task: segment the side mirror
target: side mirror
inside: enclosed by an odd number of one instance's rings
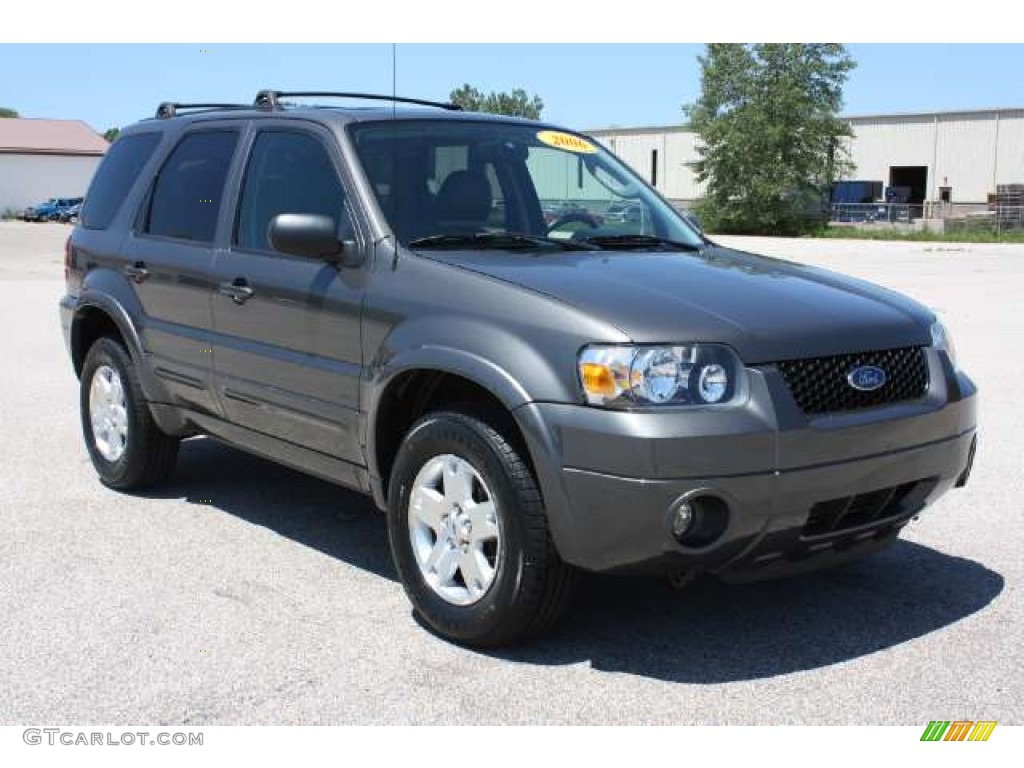
[[[321,259],[329,261],[339,261],[345,245],[338,238],[337,225],[334,219],[328,216],[316,214],[283,213],[274,216],[268,227],[268,239],[273,249],[286,253],[313,259]]]

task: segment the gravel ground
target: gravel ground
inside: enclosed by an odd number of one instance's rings
[[[75,380],[65,353],[57,317],[64,225],[0,223],[0,414],[5,436],[0,443],[0,615],[0,723],[210,724],[279,723],[677,723],[906,724],[961,718],[1023,723],[1021,582],[1024,527],[1021,453],[1024,413],[1015,400],[1024,365],[1008,342],[1024,335],[1024,246],[961,245],[721,238],[733,246],[836,269],[910,293],[946,314],[964,364],[982,388],[982,442],[971,485],[939,502],[890,550],[852,566],[780,582],[741,586],[700,583],[680,593],[657,581],[590,578],[561,628],[529,647],[495,653],[466,651],[435,638],[415,622],[388,559],[383,518],[361,497],[201,438],[186,442],[172,484],[146,496],[118,495],[97,483],[80,439]]]

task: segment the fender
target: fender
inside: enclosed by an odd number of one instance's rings
[[[576,362],[580,348],[595,341],[624,342],[630,340],[621,329],[584,313],[557,298],[440,259],[440,254],[436,258],[413,256],[398,258],[381,275],[364,303],[362,332],[364,367],[360,401],[362,442],[371,488],[377,507],[387,509],[377,458],[376,434],[382,397],[398,375],[416,368],[458,375],[486,390],[509,411],[522,435],[536,471],[553,539],[564,559],[572,562],[576,559],[573,520],[564,483],[559,436],[545,421],[537,403],[579,403]],[[442,286],[449,301],[445,304],[424,300],[421,286]]]
[[[108,295],[91,291],[85,291],[79,296],[75,305],[71,328],[71,343],[73,352],[77,350],[79,345],[82,322],[87,310],[97,309],[110,318],[118,330],[124,341],[132,360],[141,371],[144,351],[139,335],[127,312],[119,302]],[[76,368],[80,371],[86,350],[82,350],[76,357]],[[150,397],[148,389],[145,394]],[[146,376],[141,377],[144,381]]]
[[[428,370],[457,375],[469,380],[491,393],[510,411],[529,401],[530,397],[520,383],[505,370],[493,362],[473,353],[451,347],[425,344],[394,355],[384,366],[370,369],[362,385],[361,401],[364,405],[364,412],[362,441],[369,471],[375,488],[375,499],[381,484],[379,468],[377,464],[375,435],[381,399],[388,388],[401,374],[414,370]]]
[[[143,317],[143,309],[133,289],[124,276],[108,266],[98,266],[87,271],[84,276],[75,314],[76,323],[80,309],[91,306],[103,309],[117,325],[129,348],[134,362],[139,363],[144,352],[144,348],[133,318]]]
[[[549,520],[549,526],[556,545],[566,558],[572,556],[573,537],[572,524],[566,495],[559,472],[560,462],[555,441],[530,405],[535,399],[522,383],[507,370],[482,355],[451,347],[434,344],[424,344],[393,354],[384,365],[369,370],[363,385],[362,400],[364,404],[363,442],[371,490],[377,506],[386,511],[387,505],[376,450],[376,432],[380,401],[387,389],[402,373],[413,370],[430,370],[457,375],[473,382],[493,395],[505,406],[521,431],[538,473],[538,479]],[[539,373],[542,362],[538,353],[534,350],[527,360],[520,359],[519,363]]]

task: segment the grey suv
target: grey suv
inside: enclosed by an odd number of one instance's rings
[[[438,634],[480,647],[513,642],[545,628],[564,610],[579,570],[662,574],[682,583],[701,572],[742,581],[803,571],[850,560],[889,544],[928,503],[967,480],[975,448],[975,387],[958,367],[948,335],[931,311],[896,293],[827,271],[719,247],[696,230],[625,165],[588,137],[545,124],[461,112],[449,106],[397,99],[382,107],[297,106],[294,100],[352,95],[262,92],[251,105],[162,105],[157,115],[123,131],[96,174],[68,245],[61,319],[79,386],[84,441],[103,484],[128,491],[161,481],[172,472],[181,438],[203,434],[370,495],[387,516],[392,559],[415,610]],[[607,221],[570,215],[546,222],[540,200],[592,201],[595,209],[641,205],[648,215]]]

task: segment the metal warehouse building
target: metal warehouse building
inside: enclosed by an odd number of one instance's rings
[[[942,195],[940,188],[947,188],[950,203],[986,204],[999,185],[1024,183],[1024,108],[859,116],[846,117],[854,134],[847,147],[856,169],[850,178],[881,181],[885,186],[909,186],[913,191],[913,202],[938,201]],[[697,160],[698,137],[682,126],[662,126],[656,127],[599,129],[588,132],[635,169],[669,199],[683,204],[702,196],[704,190],[688,164]]]
[[[108,147],[108,142],[82,121],[14,118],[1,118],[0,123],[0,214],[10,209],[18,211],[53,197],[83,197],[97,166]]]

